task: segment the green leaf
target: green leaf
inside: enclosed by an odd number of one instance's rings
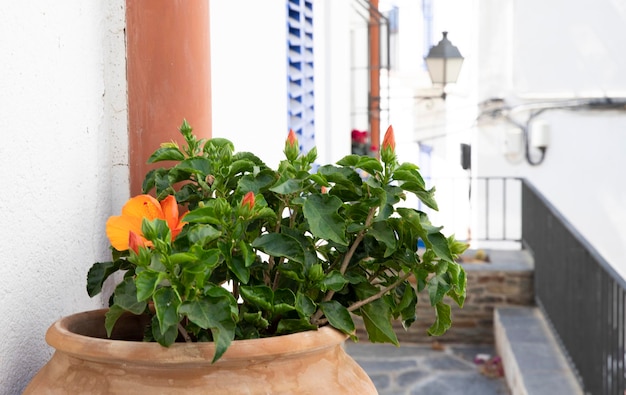
[[[180,320],[177,310],[181,302],[175,291],[170,287],[164,287],[157,290],[154,294],[154,304],[161,334],[165,334],[171,326],[177,327]]]
[[[393,229],[385,222],[375,222],[372,227],[368,232],[368,234],[374,237],[378,241],[383,243],[386,247],[384,255],[385,258],[390,256],[396,251],[397,245],[396,235]]]
[[[353,155],[348,155],[343,158],[337,162],[338,165],[345,166],[349,166],[353,167],[356,166],[359,161],[361,157],[358,155],[351,154]]]
[[[296,309],[295,307],[296,299],[295,295],[291,289],[282,288],[275,291],[274,290],[273,313],[277,315],[282,315],[288,312]]]
[[[391,343],[399,347],[399,343],[391,323],[391,312],[389,306],[385,303],[383,299],[378,299],[361,307],[360,312],[364,322],[368,337],[371,342],[376,342]]]
[[[273,311],[274,298],[274,294],[271,288],[262,284],[257,286],[240,286],[240,292],[241,296],[245,301],[266,311]]]
[[[339,271],[333,270],[324,277],[320,284],[320,287],[323,293],[330,289],[335,292],[340,291],[348,282]]]
[[[346,221],[338,214],[338,210],[342,205],[342,200],[334,196],[326,195],[312,195],[305,200],[303,207],[303,213],[309,224],[312,234],[322,239],[331,240],[341,245],[346,246],[349,244],[346,238]]]
[[[243,173],[252,172],[254,168],[254,162],[244,159],[239,159],[241,160],[236,160],[232,162],[229,168],[229,172],[228,177],[235,177],[239,173]]]
[[[230,270],[234,273],[238,280],[245,284],[249,283],[250,277],[250,270],[246,263],[244,257],[240,255],[236,255],[231,257],[231,259],[227,259],[227,265]]]
[[[264,318],[261,311],[258,311],[254,313],[243,313],[242,320],[247,323],[249,323],[260,329],[265,329],[269,327],[269,321]]]
[[[318,173],[325,177],[328,182],[337,184],[332,189],[336,190],[339,185],[354,193],[358,193],[360,192],[357,188],[362,185],[362,180],[358,173],[349,167],[338,167],[330,165],[325,165],[318,168]]]
[[[115,304],[113,304],[105,314],[105,327],[108,337],[111,337],[112,331],[115,324],[119,318],[124,314],[125,310],[121,307]]]
[[[428,290],[431,306],[435,306],[436,304],[440,303],[445,295],[452,287],[444,277],[448,277],[444,272],[444,275],[438,275],[434,276],[429,280],[428,285]]]
[[[158,240],[171,241],[171,232],[165,220],[157,218],[153,220],[150,220],[144,217],[142,220],[142,225],[141,229],[143,234],[146,239],[152,241],[153,243]]]
[[[172,147],[161,147],[154,152],[148,159],[148,163],[153,163],[161,161],[171,160],[176,161],[181,161],[185,159],[184,155],[178,148]]]
[[[175,169],[185,171],[192,173],[200,173],[204,177],[212,173],[212,169],[210,161],[206,158],[200,157],[194,157],[182,161],[175,166]]]
[[[181,304],[178,310],[179,314],[187,316],[189,320],[200,327],[204,329],[208,329],[210,325],[211,321],[210,313],[211,307],[209,301],[206,299],[196,300],[186,301]]]
[[[205,313],[208,320],[208,327],[211,331],[216,350],[214,355],[213,362],[217,361],[224,353],[230,345],[235,336],[235,331],[237,319],[237,305],[232,295],[214,298],[207,296],[208,306],[208,311]]]
[[[259,249],[270,256],[281,257],[285,257],[289,259],[300,263],[304,263],[305,259],[304,251],[302,245],[294,238],[282,233],[269,233],[259,237],[252,242],[251,246]]]
[[[400,181],[411,182],[416,184],[423,189],[425,189],[425,185],[424,181],[419,172],[415,170],[403,169],[397,169],[393,174],[393,179]]]
[[[442,234],[438,232],[439,233],[429,234],[427,235],[428,241],[432,244],[432,248],[437,256],[442,259],[448,262],[454,262],[448,243],[448,240]]]
[[[110,275],[114,273],[119,269],[119,265],[118,265],[113,262],[98,262],[94,263],[88,272],[87,277],[87,292],[90,297],[93,297],[101,292],[103,283]]]
[[[321,302],[320,307],[331,326],[349,335],[354,339],[355,326],[351,316],[347,308],[334,300],[325,302]]]
[[[168,326],[162,329],[157,316],[153,316],[151,321],[152,333],[153,338],[160,344],[163,346],[168,347],[174,343],[178,335],[178,324]]]
[[[406,183],[402,185],[403,189],[407,190],[411,190],[425,205],[434,210],[437,211],[439,210],[438,205],[434,198],[435,189],[434,187],[429,190],[423,190],[420,188],[415,188],[409,189],[409,185]]]
[[[308,320],[315,312],[316,306],[313,300],[309,297],[301,292],[297,292],[296,297],[296,303],[295,307],[301,318]]]
[[[277,193],[287,195],[285,194],[290,194],[298,192],[303,189],[303,184],[302,180],[294,179],[289,178],[284,182],[269,189]]]
[[[279,266],[278,265],[278,269],[283,276],[299,282],[300,283],[305,281],[304,273],[305,269],[304,268],[304,264],[291,260],[284,263]]]
[[[300,319],[281,319],[277,325],[276,334],[288,334],[306,331],[311,330],[316,330],[317,326],[311,324],[307,319],[302,318]]]
[[[205,207],[197,208],[188,212],[183,219],[185,222],[194,223],[209,224],[220,225],[221,223],[219,216],[217,215],[213,206],[207,206]]]
[[[371,174],[374,174],[378,172],[382,172],[383,168],[379,160],[375,158],[371,157],[360,157],[357,164],[354,166],[365,171]]]
[[[137,290],[135,283],[131,277],[126,277],[116,288],[114,292],[114,303],[123,309],[134,314],[139,314],[143,313],[147,305],[145,301],[138,301]]]
[[[410,283],[406,282],[395,289],[396,294],[401,295],[399,302],[395,308],[395,312],[399,313],[402,319],[402,324],[405,329],[408,329],[416,319],[416,307],[418,300],[415,290]]]
[[[459,307],[463,307],[466,296],[466,274],[462,266],[456,263],[449,263],[448,266],[448,273],[451,278],[452,288],[447,294],[456,302]]]
[[[256,255],[253,250],[249,243],[242,239],[238,241],[238,247],[240,252],[241,252],[244,262],[245,267],[248,268],[253,264],[256,258]]]
[[[195,254],[188,252],[179,252],[181,253],[176,253],[169,255],[169,259],[172,265],[182,265],[196,261],[198,258]]]
[[[137,296],[136,296],[139,301],[145,301],[149,299],[153,294],[156,289],[157,285],[166,277],[166,274],[162,272],[157,272],[150,270],[144,270],[137,274],[136,279]]]
[[[428,330],[428,334],[432,336],[438,336],[442,335],[450,328],[451,324],[451,310],[450,306],[444,303],[440,302],[435,306],[436,317],[435,321]]]
[[[204,245],[220,237],[222,233],[216,229],[212,226],[207,224],[199,224],[190,228],[187,234],[191,243]]]
[[[247,174],[240,179],[238,185],[240,191],[244,194],[251,191],[257,194],[263,189],[274,183],[276,179],[273,172],[269,170],[263,170],[255,175]]]

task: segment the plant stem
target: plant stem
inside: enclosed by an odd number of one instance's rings
[[[343,275],[346,271],[351,259],[355,252],[358,246],[365,236],[366,230],[370,227],[374,217],[376,211],[376,207],[372,207],[369,211],[368,215],[365,222],[365,227],[357,235],[349,250],[344,257],[340,270],[340,273]],[[314,323],[318,322],[323,313],[319,308],[311,318],[310,322]],[[329,290],[327,294],[324,297],[322,301],[328,301],[332,300],[335,292],[333,290]]]
[[[353,304],[348,307],[348,311],[353,311],[361,307],[366,304],[376,300],[380,298],[385,294],[391,290],[397,287],[402,283],[409,277],[412,275],[412,272],[407,272],[395,282],[393,284],[386,287],[382,289],[377,293],[367,298]]]
[[[353,304],[346,309],[351,312],[369,303],[381,298],[383,296],[388,292],[398,286],[408,278],[412,274],[411,272],[407,272],[393,284],[382,289],[377,293],[367,298]],[[323,325],[329,322],[327,318],[323,318],[312,321],[314,325]]]
[[[358,246],[363,239],[366,233],[366,229],[370,227],[374,217],[376,211],[376,207],[372,207],[369,211],[368,215],[365,222],[365,228],[359,232],[356,238],[351,246],[349,250],[344,257],[341,268],[340,269],[340,273],[343,275],[346,271],[352,257]]]
[[[179,333],[180,333],[187,343],[192,342],[192,340],[188,333],[182,324],[182,323],[179,322],[178,325],[178,329]]]

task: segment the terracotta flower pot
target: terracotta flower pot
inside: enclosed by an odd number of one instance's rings
[[[141,328],[145,318],[129,315],[118,320],[112,339],[106,338],[104,327],[104,309],[71,315],[61,319],[52,325],[46,335],[46,341],[57,351],[30,383],[23,394],[215,394],[377,394],[376,389],[367,375],[353,359],[346,354],[342,346],[347,336],[331,328],[325,327],[319,330],[263,339],[235,341],[219,361],[213,364],[214,347],[213,343],[177,343],[168,348],[152,343],[141,342]]]

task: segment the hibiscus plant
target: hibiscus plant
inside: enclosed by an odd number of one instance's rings
[[[105,325],[109,336],[118,318],[126,312],[151,316],[144,338],[167,346],[177,341],[213,341],[216,345],[215,362],[235,339],[249,339],[294,333],[329,325],[356,339],[354,316],[360,316],[370,341],[398,343],[392,322],[399,319],[406,329],[416,320],[417,292],[425,288],[437,316],[428,333],[441,336],[451,325],[449,300],[463,306],[466,280],[464,269],[454,261],[468,246],[441,233],[442,228],[432,225],[424,211],[399,205],[409,192],[416,195],[424,205],[437,210],[433,189],[427,189],[416,164],[398,163],[392,127],[388,129],[381,148],[381,160],[370,156],[348,155],[335,164],[322,165],[312,172],[317,150],[300,153],[295,135],[291,131],[285,143],[285,159],[273,170],[250,152],[235,152],[232,142],[222,138],[198,139],[185,121],[179,129],[187,143],[181,147],[172,142],[163,144],[149,159],[151,163],[164,161],[169,166],[150,171],[143,182],[144,194],[129,199],[120,216],[110,217],[106,230],[112,246],[112,261],[95,263],[88,273],[87,288],[90,297],[101,292],[104,280],[117,271],[124,273],[110,300]],[[418,250],[419,239],[424,247]]]

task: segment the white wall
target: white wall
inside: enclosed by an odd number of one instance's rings
[[[229,0],[214,0],[210,2],[211,21],[212,133],[213,137],[225,137],[233,142],[237,151],[249,151],[255,153],[270,166],[276,166],[283,157],[284,143],[288,133],[287,96],[287,16],[284,1],[265,1],[247,0],[234,2]]]
[[[550,102],[594,96],[626,96],[626,55],[623,50],[626,16],[626,7],[620,2],[598,2],[591,0],[556,0],[549,2],[537,0],[481,0],[479,54],[480,73],[479,100],[500,97],[512,105],[536,102]],[[528,178],[622,275],[626,275],[626,185],[621,181],[626,163],[626,113],[622,111],[577,111],[555,110],[541,113],[536,119],[550,124],[550,143],[545,160],[540,166],[527,165],[520,152],[507,160],[502,151],[506,133],[513,127],[503,121],[481,122],[473,144],[476,174],[482,176],[519,176]],[[520,122],[525,122],[531,112],[525,111],[515,115]]]
[[[212,106],[213,137],[226,137],[234,143],[236,150],[254,152],[270,166],[276,166],[283,157],[283,150],[288,131],[287,94],[287,11],[285,2],[248,0],[235,2],[227,0],[211,0]],[[319,163],[335,162],[350,151],[349,100],[348,26],[342,20],[350,5],[349,0],[326,0],[314,2],[315,132]],[[346,135],[345,139],[339,138],[341,132]]]
[[[0,393],[10,395],[19,394],[32,376],[50,357],[52,350],[44,343],[45,330],[61,316],[103,305],[101,299],[90,300],[85,290],[87,270],[94,261],[109,257],[103,229],[107,218],[127,196],[128,184],[126,130],[126,94],[124,52],[124,1],[88,2],[77,0],[54,2],[33,0],[28,2],[6,2],[0,14],[0,131],[3,142],[0,146],[0,183],[3,187],[0,208],[2,213],[0,251],[2,273],[0,280],[0,320],[3,336],[0,344]]]
[[[316,141],[318,153],[318,163],[322,164],[333,163],[350,153],[351,145],[350,134],[352,127],[350,120],[350,26],[346,21],[346,16],[350,13],[352,0],[316,0],[314,4],[314,24],[315,100],[315,119]]]

